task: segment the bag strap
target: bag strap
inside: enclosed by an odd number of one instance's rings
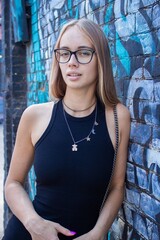
[[[114,155],[113,162],[112,170],[110,180],[105,193],[100,209],[99,214],[100,214],[103,208],[108,195],[108,193],[111,183],[115,167],[115,166],[117,155],[119,143],[119,129],[118,122],[117,107],[115,104],[113,110],[114,116],[115,128],[115,132],[116,142]]]

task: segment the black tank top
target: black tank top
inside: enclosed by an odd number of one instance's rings
[[[95,131],[90,136],[90,141],[85,140],[78,143],[78,151],[72,151],[72,147],[73,141],[65,120],[62,101],[60,99],[54,106],[50,122],[46,130],[36,144],[35,149],[35,154],[34,165],[36,177],[37,190],[35,198],[33,202],[36,211],[44,218],[61,224],[71,230],[77,232],[76,238],[77,237],[87,232],[93,228],[97,220],[104,195],[108,184],[110,180],[113,165],[114,149],[108,133],[105,116],[105,109],[99,102],[97,105],[97,119],[98,125],[94,127]],[[83,117],[74,117],[65,112],[65,114],[75,140],[77,140],[85,138],[92,128],[95,117],[95,109],[89,116]],[[62,237],[61,235],[60,239],[71,239],[74,237]]]

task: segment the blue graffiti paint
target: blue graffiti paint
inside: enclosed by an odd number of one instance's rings
[[[25,5],[24,0],[18,0],[20,1],[12,0],[11,3],[12,20],[14,33],[14,38],[15,42],[25,42],[29,41],[29,36],[27,22],[25,9]]]
[[[27,60],[30,62],[31,68],[31,75],[27,78],[28,80],[29,89],[28,98],[28,105],[35,104],[33,103],[38,103],[47,102],[48,100],[48,85],[47,87],[45,83],[46,81],[45,68],[42,61],[41,54],[41,49],[39,32],[38,25],[38,19],[37,2],[34,1],[31,9],[34,16],[34,21],[32,20],[33,25],[32,26],[32,45],[31,50],[33,54],[33,60]],[[33,201],[36,192],[35,185],[35,176],[34,169],[33,166],[29,173],[29,177],[30,193],[30,197]]]
[[[69,0],[67,1],[69,13],[70,18],[74,17],[73,16],[73,11],[72,4],[72,0]]]
[[[128,53],[124,47],[121,40],[119,38],[117,33],[116,36],[116,53],[118,56],[121,63],[128,75],[130,74],[130,67],[131,69],[130,62],[130,58]]]
[[[113,3],[112,3],[109,5],[108,6],[106,9],[106,11],[104,19],[105,23],[110,22],[108,21],[112,21],[110,20],[114,18],[113,9]]]
[[[96,0],[92,0],[91,3],[92,10],[95,11],[95,10],[100,8],[101,2],[102,1]]]
[[[37,11],[38,7],[36,2],[33,2],[31,9],[32,13],[34,16],[34,22],[32,26],[32,46],[33,58],[31,70],[31,74],[35,74],[35,81],[39,83],[42,83],[46,81],[45,68],[42,61],[40,49],[41,49],[39,32],[38,23],[38,13]],[[28,103],[28,105],[35,103],[40,103],[48,101],[48,96],[46,92],[47,92],[45,88],[32,89],[30,90],[34,92],[34,99],[30,98],[32,99],[29,98]]]
[[[26,4],[31,6],[33,2],[33,0],[26,0]]]

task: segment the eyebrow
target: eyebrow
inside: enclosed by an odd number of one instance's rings
[[[94,49],[92,47],[86,46],[80,46],[76,49],[87,49],[85,48],[90,49]],[[65,49],[69,49],[71,48],[66,46],[62,46],[60,48]]]

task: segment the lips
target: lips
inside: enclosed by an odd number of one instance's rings
[[[72,81],[76,81],[80,79],[79,78],[81,77],[81,74],[76,72],[68,72],[67,75],[68,79]]]
[[[68,71],[67,76],[73,77],[77,77],[82,75],[81,74],[76,72],[69,72]]]
[[[72,77],[81,76],[81,74],[67,74],[67,75]]]

